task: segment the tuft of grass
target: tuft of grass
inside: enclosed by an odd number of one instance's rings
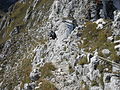
[[[100,79],[99,77],[99,82],[102,86],[104,89],[104,80],[103,82],[104,73],[102,73]]]
[[[29,75],[32,70],[30,59],[25,59],[21,62],[23,63],[19,65],[15,71],[14,70],[10,70],[10,74],[9,72],[8,76],[9,74],[8,78],[4,78],[3,76],[4,81],[2,87],[1,85],[1,89],[4,89],[6,86],[8,89],[9,90],[13,90],[16,85],[17,87],[18,83],[19,85],[21,80],[21,84],[20,88],[23,88],[25,83],[29,83],[30,81]]]
[[[0,44],[3,43],[11,37],[9,36],[12,31],[14,28],[14,27],[19,26],[23,26],[24,24],[24,27],[26,23],[22,20],[24,19],[28,6],[29,8],[29,3],[26,2],[25,4],[17,2],[14,7],[12,12],[9,14],[9,19],[8,17],[7,21],[11,21],[9,25],[3,30],[2,29],[2,33],[1,31],[0,34],[2,34],[2,35],[0,35],[1,36],[3,35],[4,32],[5,36],[4,34],[4,38],[0,37],[1,39],[0,40]]]
[[[82,46],[82,47],[87,49],[88,51],[88,48],[91,48],[90,52],[91,51],[95,51],[93,50],[99,49],[100,50],[104,48],[107,40],[107,36],[111,35],[110,34],[110,30],[98,29],[96,29],[96,25],[97,26],[95,23],[90,22],[86,23],[85,27],[86,26],[84,30],[82,32],[82,38],[84,41],[83,45]]]
[[[107,28],[108,27],[101,29],[96,29],[97,25],[96,24],[91,22],[88,22],[84,25],[86,26],[83,31],[80,32],[82,32],[81,39],[84,41],[83,44],[82,43],[80,47],[85,49],[85,51],[90,52],[92,52],[96,50],[97,49],[99,53],[99,55],[105,57],[106,59],[106,56],[105,56],[100,52],[104,49],[109,49],[111,53],[110,56],[111,60],[116,61],[120,60],[120,57],[116,55],[116,50],[115,52],[114,46],[115,46],[113,42],[109,42],[107,39],[107,37],[111,36],[112,35],[112,31],[109,27]]]
[[[101,73],[104,71],[105,67],[104,65],[98,65],[97,68],[100,72]]]
[[[92,81],[91,82],[91,86],[99,86],[98,82],[94,80]]]
[[[57,89],[54,84],[50,82],[47,80],[41,80],[42,84],[41,84],[39,89],[37,90],[57,90]]]
[[[19,70],[18,68],[18,74],[22,82],[21,87],[22,88],[23,88],[25,83],[30,83],[30,81],[31,81],[29,76],[31,71],[32,71],[31,60],[29,59],[24,59],[22,62],[22,66],[21,66]]]
[[[40,8],[38,7],[43,8],[43,11],[48,11],[50,7],[54,0],[49,0],[51,1],[45,0],[42,0],[38,1],[38,2],[35,8]],[[45,5],[47,5],[47,7],[42,7]]]
[[[112,72],[112,65],[108,64],[110,63],[105,63],[103,64],[99,64],[97,67],[97,68],[100,72],[102,74],[104,72]],[[105,71],[105,68],[108,68],[108,71]]]
[[[42,67],[40,69],[41,74],[41,78],[44,78],[53,76],[52,72],[50,71],[54,71],[56,69],[54,65],[50,62],[51,63],[44,63],[46,64]]]
[[[85,85],[85,87],[80,90],[89,90],[89,86]]]
[[[89,90],[89,86],[86,84],[87,83],[82,80],[80,83],[83,87],[84,84],[85,86],[80,89],[82,90]]]
[[[81,57],[83,58],[79,60],[78,64],[81,65],[88,64],[89,63],[86,56],[85,57]]]

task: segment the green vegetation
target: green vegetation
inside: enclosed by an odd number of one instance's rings
[[[89,86],[85,85],[85,87],[80,90],[89,90]]]
[[[27,29],[26,28],[27,23],[29,22],[33,23],[31,22],[37,22],[35,21],[39,18],[37,17],[35,17],[34,20],[30,18],[28,21],[28,22],[24,22],[23,20],[26,14],[27,9],[30,7],[31,7],[30,13],[32,9],[33,8],[31,4],[32,4],[34,0],[26,0],[26,3],[21,3],[17,2],[13,8],[12,12],[11,12],[6,16],[8,17],[6,21],[8,22],[11,21],[9,25],[3,30],[0,31],[0,44],[5,42],[6,40],[10,39],[10,36],[9,36],[12,30],[17,26],[22,26],[21,30],[23,31]],[[39,20],[36,24],[37,25],[41,25],[47,21],[48,19],[44,17],[47,16],[48,16],[49,10],[54,0],[39,0],[35,8],[36,12],[40,11],[41,9],[42,13],[42,14]],[[40,39],[42,40],[40,41],[43,45],[47,40],[46,39],[44,40]],[[2,37],[4,34],[4,38]]]
[[[112,30],[110,28],[106,29],[107,28],[101,29],[96,29],[97,25],[96,24],[91,22],[88,22],[84,25],[86,26],[84,30],[82,32],[82,40],[84,41],[82,45],[80,47],[85,49],[85,51],[90,52],[92,52],[96,50],[97,49],[98,51],[100,56],[107,57],[103,55],[101,51],[104,49],[109,49],[111,52],[110,56],[111,60],[118,61],[116,60],[120,60],[120,57],[116,55],[116,50],[115,52],[114,46],[115,46],[113,42],[109,42],[107,39],[107,37],[111,36],[112,34]]]
[[[4,78],[3,76],[4,82],[3,81],[4,84],[0,87],[4,89],[7,85],[8,90],[13,90],[15,86],[17,86],[19,83],[19,81],[23,82],[21,83],[21,87],[22,89],[25,83],[29,83],[30,81],[29,75],[32,69],[31,68],[31,63],[29,59],[24,59],[21,64],[19,64],[18,68],[15,70],[11,69],[13,70],[10,70],[8,74],[9,78]],[[4,74],[3,72],[1,75]]]
[[[41,38],[40,41],[39,39],[40,44],[44,44],[49,40]]]
[[[101,78],[100,76],[99,80],[100,86],[101,84],[104,89],[104,80],[103,82],[104,73],[101,73]]]
[[[43,80],[45,79],[39,81],[43,83],[41,84],[39,89],[36,90],[57,90],[57,89],[54,84],[50,82],[47,80]]]
[[[11,19],[13,21],[11,22],[10,22],[9,26],[5,28],[5,29],[0,32],[0,36],[2,36],[4,32],[5,36],[4,34],[4,39],[1,37],[2,40],[0,40],[0,44],[4,42],[10,38],[10,36],[9,36],[12,30],[17,26],[22,26],[22,29],[26,28],[25,27],[25,22],[23,20],[25,16],[27,8],[29,7],[29,3],[24,3],[26,4],[20,3],[16,3],[12,12],[11,11],[7,19],[8,23]]]
[[[107,40],[107,36],[111,35],[110,31],[111,32],[110,30],[96,29],[97,25],[96,24],[91,22],[87,22],[85,26],[86,26],[84,30],[82,32],[82,38],[84,41],[83,45],[81,46],[84,48],[89,51],[93,51],[97,49],[99,50],[104,48],[105,45]]]
[[[54,0],[39,0],[36,6],[35,7],[36,12],[37,11],[41,11],[42,12],[41,15],[42,13],[41,18],[40,16],[38,23],[37,21],[37,25],[43,25],[47,20],[48,22],[48,17],[44,17],[47,16],[48,16],[49,12],[50,7],[51,9],[51,5],[52,5]],[[37,17],[32,21],[35,22],[36,21],[38,17]]]
[[[37,81],[38,83],[42,82],[42,84],[41,84],[39,89],[36,90],[57,90],[57,89],[54,85],[54,84],[47,80],[45,80],[45,78],[53,76],[52,71],[56,70],[55,66],[50,62],[49,63],[45,63],[43,67],[40,68],[41,76],[39,80]]]
[[[10,22],[7,27],[3,30],[0,31],[0,44],[4,43],[7,40],[11,38],[10,36],[10,34],[16,26],[20,26],[21,28],[20,33],[12,37],[12,41],[13,43],[11,51],[14,51],[13,54],[8,57],[7,58],[7,63],[5,60],[5,63],[13,67],[13,66],[15,67],[16,63],[18,63],[18,67],[17,65],[16,68],[14,68],[12,69],[9,74],[10,74],[8,78],[2,76],[5,75],[4,74],[4,70],[0,71],[0,77],[3,77],[3,78],[4,80],[4,85],[2,86],[3,90],[5,86],[7,86],[9,90],[13,90],[14,86],[18,85],[20,82],[18,81],[21,81],[21,88],[23,88],[23,86],[25,83],[29,83],[30,81],[29,75],[32,70],[31,61],[32,59],[24,58],[23,60],[23,55],[27,57],[28,56],[26,56],[29,51],[32,50],[33,47],[35,47],[37,42],[35,43],[32,39],[37,40],[32,37],[28,35],[26,26],[29,21],[29,23],[32,22],[31,16],[28,22],[26,22],[23,21],[23,20],[25,17],[27,9],[33,4],[33,0],[26,0],[26,3],[16,3],[14,7],[13,8],[12,12],[9,12],[7,15],[6,23],[7,22],[11,21]],[[44,23],[41,21],[45,18],[44,22],[48,21],[47,20],[44,16],[46,15],[46,17],[48,13],[52,3],[55,0],[39,0],[39,2],[35,8],[36,8],[35,11],[38,12],[41,10],[43,15],[41,15],[39,22],[35,24],[39,24]],[[42,67],[41,68],[42,78],[48,77],[52,76],[52,72],[50,72],[55,70],[54,64],[53,66],[51,63],[47,63]],[[39,40],[40,44],[45,44],[47,41],[48,40],[42,37],[42,38]],[[47,54],[43,54],[43,59],[46,55]],[[38,17],[36,17],[35,19],[37,22]],[[16,53],[17,49],[18,51],[17,53],[20,55],[15,55],[17,54]],[[30,48],[26,46],[28,46],[29,44]],[[20,47],[21,45],[22,47],[22,48]],[[1,22],[1,17],[0,20]],[[19,53],[19,52],[20,50],[20,54]],[[34,28],[33,26],[32,28]],[[4,38],[3,36],[4,34]],[[55,90],[54,88],[53,90]],[[13,70],[14,69],[16,70]]]
[[[25,59],[22,61],[22,65],[18,71],[18,74],[21,79],[22,83],[21,88],[23,88],[23,85],[26,83],[30,83],[30,78],[29,77],[31,70],[32,72],[31,60],[27,59]]]
[[[82,89],[80,90],[89,90],[89,86],[86,84],[87,83],[82,80],[80,83],[80,85],[84,86],[83,85],[85,86],[80,88]]]
[[[100,73],[104,72],[105,66],[103,65],[98,65],[97,68],[100,72]]]
[[[56,69],[54,65],[51,63],[45,63],[45,65],[44,66],[40,68],[41,76],[41,78],[44,78],[53,76],[52,72],[50,71],[54,71]]]
[[[99,73],[108,72],[112,72],[112,65],[108,64],[110,63],[105,63],[103,64],[99,64],[97,67],[97,69],[101,72]],[[108,68],[108,71],[105,71],[105,68]]]
[[[96,80],[92,80],[94,81],[91,81],[91,86],[99,86],[98,82]]]
[[[50,7],[54,0],[40,0],[37,4],[35,8],[44,8],[42,9],[40,10],[47,11],[48,11]],[[48,5],[46,7],[42,7],[45,5]]]
[[[89,63],[86,56],[83,56],[85,57],[81,57],[83,58],[79,60],[78,64],[81,65],[88,64]]]

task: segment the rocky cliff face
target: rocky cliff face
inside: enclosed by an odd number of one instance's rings
[[[5,16],[0,19],[1,23],[0,24],[0,90],[120,90],[120,39],[119,22],[120,18],[119,16],[120,12],[115,10],[115,17],[114,21],[100,19],[94,22],[94,8],[95,4],[91,1],[89,4],[87,0],[21,0],[16,3],[13,7]],[[92,14],[93,20],[90,21],[86,19],[87,10],[88,4],[92,10]]]

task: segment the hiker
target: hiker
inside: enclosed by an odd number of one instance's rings
[[[50,37],[53,39],[57,38],[56,33],[53,31],[52,30],[49,34],[49,38]]]

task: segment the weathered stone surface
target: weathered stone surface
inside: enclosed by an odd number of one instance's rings
[[[59,90],[82,90],[86,89],[93,90],[112,90],[114,89],[119,90],[120,85],[119,84],[119,79],[117,74],[109,73],[107,72],[115,72],[113,73],[119,72],[120,69],[118,67],[114,67],[114,65],[110,65],[106,62],[102,61],[98,56],[101,51],[104,55],[108,55],[112,53],[111,47],[108,47],[111,49],[105,49],[101,46],[97,47],[88,45],[83,46],[85,42],[84,41],[85,37],[83,38],[82,32],[85,30],[86,24],[92,23],[95,19],[95,4],[92,2],[90,2],[91,6],[91,10],[92,18],[91,22],[85,19],[87,10],[86,8],[89,0],[55,0],[52,2],[49,0],[29,0],[29,2],[26,0],[22,0],[19,4],[24,6],[27,2],[29,4],[25,12],[21,21],[24,28],[20,29],[14,28],[12,33],[11,31],[11,36],[5,43],[3,47],[0,47],[1,52],[0,55],[0,59],[6,57],[5,60],[1,60],[0,65],[0,73],[2,72],[3,76],[0,74],[0,82],[1,90],[9,90],[9,88],[16,90],[20,88],[20,90],[30,90],[41,89],[42,83],[44,80],[49,82]],[[106,45],[106,48],[109,43],[113,43],[112,41],[115,39],[119,32],[117,31],[119,28],[118,24],[119,18],[118,12],[113,23],[114,34],[110,36],[109,35],[103,36],[100,32],[101,40],[107,39],[108,41],[107,45],[104,43],[99,45]],[[42,77],[42,73],[46,74],[46,72],[38,70],[47,63],[52,63],[56,69],[53,71],[48,71],[49,75],[48,77]],[[102,19],[95,21],[98,25],[97,29],[94,30],[98,30],[103,32],[108,28],[103,26],[107,23]],[[55,31],[56,37],[51,40],[48,35],[51,31]],[[1,27],[5,27],[9,26],[10,22],[3,22],[7,18],[4,18],[2,22]],[[95,43],[99,44],[99,42],[92,42],[93,38],[99,40],[99,38],[96,38],[97,36],[93,37],[89,37],[92,38],[92,40],[85,40],[90,43]],[[111,77],[109,81],[111,81],[106,83],[105,80],[107,76]],[[46,71],[53,67],[44,67]],[[18,21],[14,26],[21,25]],[[92,50],[98,48],[98,50],[92,51],[86,50],[88,49]],[[88,35],[89,33],[94,34],[89,31],[84,35]],[[91,26],[90,30],[95,29]],[[7,34],[5,32],[3,36]],[[21,32],[25,29],[26,31]],[[88,53],[84,51],[89,51]],[[15,20],[10,21],[14,22]],[[79,63],[82,61],[82,64]],[[11,85],[12,87],[8,86]],[[113,69],[114,70],[108,70]]]
[[[107,49],[103,49],[102,52],[104,55],[109,55],[110,53],[111,52]]]

